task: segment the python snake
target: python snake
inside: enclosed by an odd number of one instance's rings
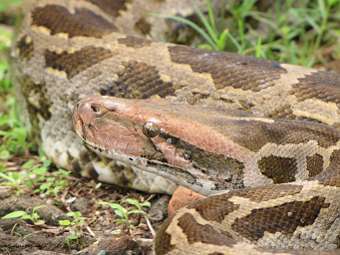
[[[182,208],[161,227],[155,240],[155,252],[159,254],[340,254],[340,76],[334,72],[312,69],[228,53],[210,52],[185,46],[159,42],[168,36],[170,24],[150,13],[191,15],[191,2],[174,0],[115,0],[34,0],[23,3],[24,16],[12,48],[12,75],[32,138],[39,142],[46,153],[57,165],[103,181],[146,191],[171,194],[179,184],[203,194],[211,196]],[[74,109],[73,121],[76,133],[72,130],[72,115]],[[95,152],[88,151],[83,142]]]

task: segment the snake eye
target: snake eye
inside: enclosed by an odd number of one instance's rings
[[[107,110],[106,108],[99,104],[96,104],[94,103],[90,105],[90,108],[95,115],[100,116],[106,112]]]
[[[148,137],[151,138],[158,136],[160,132],[160,130],[156,123],[149,121],[147,122],[143,125],[143,134]]]

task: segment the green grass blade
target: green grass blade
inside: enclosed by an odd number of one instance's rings
[[[206,0],[206,4],[208,8],[208,14],[209,22],[212,28],[215,32],[215,34],[219,34],[218,33],[216,25],[216,20],[215,22],[216,18],[214,17],[216,17],[214,12],[211,0]]]
[[[164,18],[176,21],[177,22],[190,26],[193,29],[205,39],[214,50],[218,50],[215,43],[214,42],[210,37],[204,30],[194,23],[189,20],[186,19],[181,17],[175,16],[164,16]]]
[[[202,22],[204,27],[208,33],[211,38],[214,41],[215,45],[218,40],[218,37],[216,32],[213,28],[209,21],[204,15],[200,9],[195,5],[194,4],[194,8],[195,12],[198,16],[201,22]]]

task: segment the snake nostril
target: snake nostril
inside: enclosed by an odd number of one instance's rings
[[[90,107],[93,112],[98,113],[100,112],[100,107],[99,106],[95,104],[91,104],[91,106]]]

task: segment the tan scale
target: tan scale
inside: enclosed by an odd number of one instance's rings
[[[167,0],[134,0],[111,2],[104,0],[26,0],[23,7],[25,14],[13,45],[12,56],[12,75],[31,135],[42,147],[49,158],[57,165],[99,180],[149,192],[170,194],[180,185],[206,195],[219,194],[185,207],[163,225],[156,237],[155,250],[157,254],[260,254],[340,254],[340,170],[340,76],[336,73],[252,58],[230,53],[216,53],[174,44],[159,42],[173,37],[173,24],[151,14],[191,16],[193,12],[191,1]],[[93,149],[96,153],[85,148],[83,142]],[[153,127],[152,132],[146,132],[146,127]],[[196,1],[200,8],[204,1]]]

